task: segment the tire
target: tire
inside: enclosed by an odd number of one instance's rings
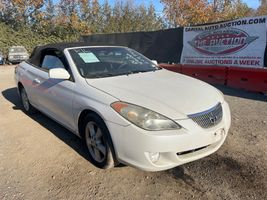
[[[112,168],[119,164],[118,161],[117,161],[109,131],[104,122],[99,116],[93,113],[89,113],[85,118],[83,125],[83,135],[84,141],[88,151],[90,160],[91,160],[92,164],[99,168],[106,169]]]
[[[26,114],[30,115],[36,113],[36,109],[30,104],[26,91],[24,87],[21,87],[20,92],[20,98],[22,105],[23,110]]]

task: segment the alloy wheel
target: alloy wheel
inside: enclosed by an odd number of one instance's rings
[[[23,106],[26,111],[29,111],[30,106],[28,97],[27,96],[25,89],[23,88],[21,91],[21,97]]]
[[[105,142],[103,136],[103,134],[100,128],[95,122],[91,121],[87,123],[85,130],[85,134],[86,144],[89,151],[94,160],[100,163],[104,161],[106,157],[107,152],[105,151],[107,150]]]

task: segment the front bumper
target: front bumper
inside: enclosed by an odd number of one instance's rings
[[[12,63],[20,63],[26,60],[27,59],[9,59],[8,61]]]
[[[18,56],[14,57],[10,57],[12,58],[8,57],[8,61],[12,63],[19,63],[24,61],[28,59],[27,57]]]
[[[122,126],[110,122],[106,122],[111,135],[118,160],[123,163],[147,171],[157,171],[169,169],[207,156],[218,150],[225,140],[230,126],[231,121],[230,112],[228,104],[225,101],[222,105],[223,109],[223,118],[221,122],[214,127],[207,129],[203,129],[190,119],[178,120],[177,122],[184,128],[177,130],[155,131],[153,132],[144,130],[135,126],[136,125]],[[152,162],[150,155],[152,153],[159,153],[159,158],[157,162]]]

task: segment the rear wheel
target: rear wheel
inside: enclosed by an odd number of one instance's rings
[[[36,112],[36,109],[30,104],[26,91],[24,87],[21,87],[20,92],[20,96],[23,109],[23,111],[27,114],[32,114]]]
[[[85,119],[84,124],[84,138],[89,154],[90,159],[95,166],[101,168],[106,169],[114,167],[117,163],[113,146],[109,132],[103,120],[97,115],[90,112]]]

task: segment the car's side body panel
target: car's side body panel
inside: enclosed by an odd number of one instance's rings
[[[38,104],[42,110],[44,112],[45,112],[62,123],[74,130],[76,126],[73,119],[72,111],[72,107],[74,95],[75,83],[71,81],[67,80],[50,79],[47,72],[41,72],[38,77],[38,81],[40,81],[40,85],[39,83],[35,88],[38,98],[39,99]]]
[[[116,123],[122,126],[126,126],[130,123],[125,120],[113,110],[110,106],[111,103],[119,100],[114,97],[109,95],[93,87],[88,86],[88,85],[85,80],[85,79],[82,80],[80,80],[79,88],[77,88],[74,92],[73,110],[73,114],[76,124],[78,124],[79,117],[81,112],[85,110],[89,110],[94,112],[98,114],[104,121],[109,121],[115,123]]]
[[[77,134],[78,134],[78,122],[81,112],[85,110],[91,110],[99,115],[106,121],[114,122],[123,126],[129,125],[129,123],[115,112],[110,106],[111,103],[119,100],[114,97],[93,87],[88,86],[87,81],[83,78],[74,77],[75,81],[63,80],[49,79],[48,72],[41,69],[35,66],[30,65],[29,63],[24,62],[19,65],[16,77],[18,83],[20,81],[25,88],[30,100],[31,104],[44,113],[66,126]],[[73,74],[75,74],[75,69],[71,68]]]
[[[24,62],[19,65],[17,73],[17,82],[21,82],[26,91],[30,101],[32,105],[42,112],[55,119],[62,124],[67,126],[70,129],[75,130],[76,125],[72,114],[73,92],[75,86],[74,82],[68,80],[64,80],[50,79],[47,72],[35,66],[30,65],[29,63]]]

